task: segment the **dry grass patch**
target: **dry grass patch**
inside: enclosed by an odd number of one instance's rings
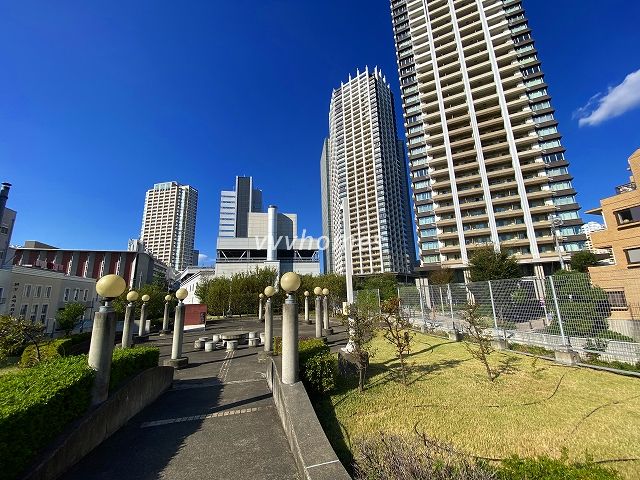
[[[405,387],[394,379],[391,369],[396,361],[391,346],[379,338],[374,341],[376,352],[372,362],[367,390],[359,395],[351,385],[338,391],[318,410],[321,416],[331,415],[333,409],[346,443],[353,444],[380,431],[413,436],[414,426],[432,437],[451,443],[458,449],[479,457],[501,459],[516,454],[522,457],[545,455],[558,458],[565,450],[571,461],[583,461],[590,456],[594,461],[620,459],[640,458],[640,380],[587,369],[565,367],[546,361],[511,353],[493,353],[490,358],[493,366],[503,371],[494,382],[489,382],[482,364],[471,357],[462,344],[435,337],[418,334],[410,361],[413,365],[409,386]],[[633,472],[640,471],[640,462],[617,462],[610,464],[630,478],[639,478]],[[339,435],[337,428],[329,429],[329,436]]]

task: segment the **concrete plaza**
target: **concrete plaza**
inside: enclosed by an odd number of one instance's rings
[[[61,478],[68,480],[102,479],[135,480],[164,478],[171,479],[221,478],[298,479],[297,469],[265,379],[265,364],[258,363],[258,354],[263,348],[243,345],[233,352],[218,350],[213,352],[195,351],[192,345],[198,337],[232,330],[263,331],[265,326],[255,318],[234,318],[217,321],[205,331],[185,331],[183,354],[189,357],[189,367],[175,372],[173,387],[131,420],[119,431],[94,450]],[[152,335],[149,344],[160,347],[160,363],[170,357],[172,336]],[[345,328],[334,324],[335,334],[328,339],[333,350],[346,342]],[[300,337],[314,337],[316,327],[312,324],[306,324],[300,314]],[[274,336],[281,335],[281,319],[277,316],[274,320]]]

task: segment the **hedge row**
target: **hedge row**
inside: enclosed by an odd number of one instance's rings
[[[84,414],[89,406],[94,372],[87,364],[86,356],[53,359],[30,368],[0,377],[0,477],[11,479],[17,477],[29,464],[33,457],[62,431],[66,425]]]
[[[137,346],[127,349],[118,349],[114,350],[110,379],[110,392],[114,391],[128,379],[147,369],[158,366],[159,356],[159,348],[141,346]]]
[[[314,338],[301,338],[299,341],[299,361],[300,377],[310,394],[323,394],[332,390],[335,386],[337,374],[337,360],[330,352],[329,346],[325,344],[322,339]],[[279,355],[282,349],[282,341],[281,337],[274,337],[274,354]]]
[[[26,347],[23,352],[21,357],[20,364],[21,367],[31,367],[39,363],[37,352],[39,349],[40,357],[40,362],[70,355],[73,344],[73,340],[70,338],[61,338],[38,345],[38,349],[32,344]]]

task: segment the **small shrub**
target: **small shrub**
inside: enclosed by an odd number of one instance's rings
[[[554,357],[555,354],[553,350],[550,350],[543,347],[532,345],[521,344],[515,343],[509,343],[509,348],[515,351],[528,353],[541,356]]]
[[[36,455],[64,430],[69,423],[83,415],[89,407],[94,371],[89,367],[85,356],[58,358],[43,362],[31,368],[0,376],[0,477],[9,479],[16,478],[26,468]]]
[[[571,464],[567,463],[565,459],[553,459],[545,456],[534,458],[525,458],[513,457],[502,462],[498,478],[501,480],[534,480],[538,479],[553,480],[616,480],[621,479],[621,476],[613,470],[599,465],[587,462]]]
[[[159,352],[158,348],[142,346],[138,346],[128,349],[114,349],[109,388],[112,393],[127,380],[137,374],[147,369],[158,366]]]
[[[57,358],[64,357],[70,354],[72,345],[72,340],[69,338],[63,338],[44,343],[38,346],[40,354],[40,362],[51,360]],[[37,355],[37,351],[35,345],[29,345],[23,352],[21,357],[20,364],[21,367],[31,367],[39,363]]]
[[[321,353],[308,358],[304,365],[304,369],[301,368],[301,373],[302,379],[307,389],[314,393],[324,394],[334,389],[336,384],[337,374],[337,360],[335,356],[329,353]]]
[[[71,335],[69,338],[73,346],[83,343],[87,341],[90,341],[91,337],[91,331],[87,331],[89,332],[85,332]]]

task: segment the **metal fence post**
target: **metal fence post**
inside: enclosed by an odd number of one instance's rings
[[[498,326],[494,300],[491,281],[488,281],[489,290],[491,303],[494,322],[494,326],[496,330],[496,337],[498,334]]]
[[[453,304],[452,292],[451,291],[450,284],[448,284],[448,297],[449,301],[451,318],[452,322],[454,321]]]
[[[557,296],[554,282],[552,276],[549,276],[550,282],[557,318],[559,325],[562,341],[563,346],[567,346],[569,344],[565,335],[564,331],[563,324],[559,308]]]
[[[442,287],[439,287],[441,303],[441,308],[442,314],[444,317],[445,313],[444,308],[444,303],[442,291]]]

